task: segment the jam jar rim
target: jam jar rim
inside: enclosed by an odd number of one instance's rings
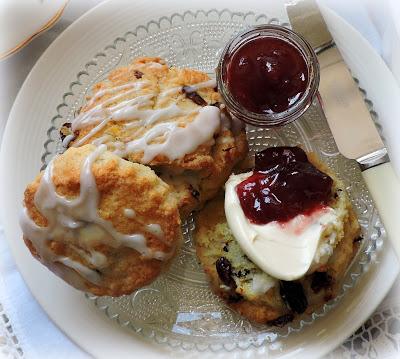
[[[320,79],[320,71],[319,64],[316,53],[310,44],[305,40],[303,36],[288,28],[280,25],[266,24],[249,27],[235,35],[226,45],[221,54],[216,71],[216,77],[218,89],[230,113],[239,119],[248,124],[260,127],[272,127],[284,125],[296,120],[305,113],[312,103],[317,93]],[[267,37],[280,39],[295,47],[303,58],[306,63],[308,71],[308,81],[306,90],[295,104],[284,111],[271,114],[262,114],[253,112],[247,109],[236,100],[229,90],[223,78],[225,61],[230,58],[233,53],[247,42],[259,37]]]

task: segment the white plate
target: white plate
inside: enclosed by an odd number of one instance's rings
[[[133,356],[142,357],[180,356],[167,347],[152,344],[122,329],[102,315],[85,300],[83,295],[65,284],[32,258],[20,239],[21,235],[17,220],[24,187],[36,174],[40,166],[40,158],[49,122],[64,91],[76,74],[88,60],[87,56],[109,44],[118,36],[145,22],[188,9],[188,2],[178,1],[165,3],[161,0],[153,1],[150,8],[147,0],[133,2],[127,1],[112,1],[101,4],[67,29],[48,49],[32,70],[18,96],[11,113],[5,133],[0,160],[2,180],[0,191],[5,232],[18,266],[33,294],[54,322],[81,347],[96,357],[118,357]],[[389,290],[399,270],[399,265],[389,245],[385,245],[378,258],[378,265],[373,265],[354,289],[346,295],[341,304],[311,326],[289,336],[285,341],[285,348],[280,353],[285,357],[315,357],[323,355],[339,344],[365,321]],[[222,0],[218,2],[218,9],[228,7],[233,10],[266,12],[270,15],[283,19],[287,17],[281,4],[276,3],[269,7],[255,0],[247,0],[245,5],[240,1]],[[347,40],[356,55],[358,45],[368,50],[372,59],[375,55],[358,39],[360,35],[341,20],[332,16],[331,23],[347,28]],[[191,10],[215,8],[215,1],[203,0],[195,6],[191,3]],[[263,348],[255,349],[253,354],[263,355]],[[373,66],[369,73],[380,71],[371,60]],[[372,98],[373,102],[382,103],[382,99]],[[221,357],[233,355],[220,353]],[[216,354],[208,353],[210,357]],[[280,350],[277,344],[276,351]]]
[[[0,59],[7,57],[20,49],[28,43],[41,32],[45,31],[55,24],[61,15],[65,7],[68,0],[34,1],[30,0],[2,0],[0,3],[0,34],[2,34],[0,38]]]

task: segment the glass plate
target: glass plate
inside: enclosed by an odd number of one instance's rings
[[[251,154],[268,146],[285,145],[301,145],[308,151],[313,151],[336,172],[346,185],[361,224],[364,237],[360,250],[347,273],[339,296],[311,315],[304,315],[284,328],[273,328],[253,323],[239,316],[210,291],[206,277],[196,258],[192,235],[195,224],[192,216],[183,225],[184,245],[174,260],[170,270],[150,285],[137,291],[131,295],[117,298],[85,295],[107,317],[121,325],[158,342],[185,349],[208,350],[230,350],[264,346],[267,350],[277,345],[284,345],[281,339],[303,328],[327,313],[334,307],[374,260],[377,251],[383,242],[384,232],[356,163],[341,156],[318,104],[314,103],[303,117],[296,122],[277,129],[265,129],[248,126],[247,131]],[[84,102],[93,84],[105,78],[110,71],[118,66],[125,65],[138,56],[159,56],[165,58],[170,65],[196,68],[213,75],[221,50],[233,34],[253,24],[272,23],[288,26],[277,19],[251,13],[237,13],[226,10],[220,11],[212,10],[177,14],[152,21],[118,37],[114,42],[94,55],[82,68],[63,96],[61,104],[56,108],[57,114],[51,121],[42,161],[44,167],[55,154],[63,151],[58,131],[63,123],[71,121]],[[370,102],[366,100],[372,115],[377,118]]]

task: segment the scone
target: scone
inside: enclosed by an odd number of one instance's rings
[[[247,141],[243,126],[232,120],[221,103],[221,98],[215,87],[215,82],[204,73],[196,70],[170,67],[160,58],[138,58],[129,65],[112,71],[106,80],[95,85],[92,90],[93,94],[87,101],[71,124],[65,124],[61,130],[61,135],[66,146],[78,147],[90,143],[97,145],[106,144],[109,150],[130,161],[151,166],[162,179],[171,186],[177,199],[181,214],[184,218],[193,210],[201,208],[206,201],[214,196],[229,176],[233,167],[247,154]]]
[[[285,151],[290,153],[284,161],[278,161],[255,175],[265,176],[260,183],[271,182],[262,188],[260,193],[269,193],[264,197],[267,210],[263,214],[264,218],[270,216],[267,224],[261,223],[263,219],[257,210],[263,206],[258,202],[258,197],[254,195],[252,199],[254,217],[242,219],[239,215],[234,216],[234,207],[230,206],[230,199],[226,197],[233,194],[220,192],[218,197],[207,204],[197,216],[195,238],[198,257],[210,279],[213,291],[222,298],[234,309],[244,316],[255,322],[281,326],[293,320],[295,316],[305,312],[310,313],[337,295],[343,278],[358,249],[360,237],[360,227],[342,182],[322,163],[312,154],[306,155],[301,149],[286,147],[263,152],[271,159],[277,158]],[[297,175],[295,171],[312,174],[319,191],[315,196],[304,183],[297,183],[298,189],[291,183],[289,196],[302,191],[309,197],[297,202],[291,197],[290,208],[282,212],[279,201],[287,200],[282,193],[275,195],[292,179],[282,178],[282,168],[292,161],[291,156],[304,156],[304,161],[310,162],[305,166],[291,167],[288,173]],[[246,202],[252,195],[251,189],[257,186],[257,182],[246,182],[250,174],[230,177],[225,191],[235,191],[241,195],[244,188],[247,198],[239,197]],[[298,206],[302,206],[313,197],[317,200],[317,207],[310,207],[302,212],[288,213]],[[272,202],[277,208],[268,209]],[[280,181],[280,188],[276,188],[276,181]],[[242,236],[249,236],[247,242]],[[257,246],[255,253],[251,246]],[[300,180],[306,179],[300,176]],[[324,195],[325,201],[321,201]]]
[[[149,167],[127,161],[107,151],[105,146],[86,145],[78,148],[71,148],[53,160],[49,164],[25,190],[23,211],[20,222],[26,244],[33,255],[43,264],[64,280],[76,288],[98,295],[118,296],[129,293],[153,281],[167,266],[181,240],[180,219],[177,203],[169,187]]]

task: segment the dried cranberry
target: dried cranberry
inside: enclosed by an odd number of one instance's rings
[[[321,289],[327,288],[331,285],[332,281],[332,277],[326,272],[314,272],[312,275],[311,289],[312,289],[314,293],[318,293]]]
[[[189,189],[191,194],[195,199],[199,199],[200,196],[200,192],[197,190],[191,185],[189,185]]]
[[[140,71],[136,70],[135,69],[134,74],[137,79],[141,79],[143,77],[144,73]]]
[[[293,281],[280,281],[280,294],[285,303],[287,304],[290,309],[299,314],[303,313],[306,309],[308,305],[307,299],[305,295],[303,287],[301,283]]]
[[[283,315],[273,320],[268,321],[267,324],[268,325],[274,326],[281,327],[285,326],[286,324],[292,321],[293,321],[294,317],[293,313],[290,313]]]
[[[219,277],[223,283],[233,289],[236,289],[236,284],[233,278],[232,273],[232,267],[230,261],[224,257],[220,257],[216,262],[216,269],[219,276]]]
[[[250,270],[246,269],[242,270],[240,270],[234,275],[237,276],[239,278],[243,277],[249,274],[250,272]]]
[[[236,303],[241,301],[242,299],[243,301],[243,296],[237,293],[233,293],[229,295],[228,300],[231,303]]]
[[[359,236],[353,240],[353,243],[357,243],[362,241],[363,240],[363,236]]]
[[[229,151],[235,148],[233,147],[229,147],[224,149],[221,151],[225,152]]]
[[[73,125],[69,122],[65,123],[64,123],[61,128],[59,132],[61,140],[62,141],[64,140],[67,135],[63,132],[63,129],[67,129],[71,128],[71,125]]]
[[[195,103],[200,106],[207,106],[207,102],[195,91],[191,91],[190,88],[190,86],[184,86],[182,89],[183,92],[187,98],[191,100]]]

